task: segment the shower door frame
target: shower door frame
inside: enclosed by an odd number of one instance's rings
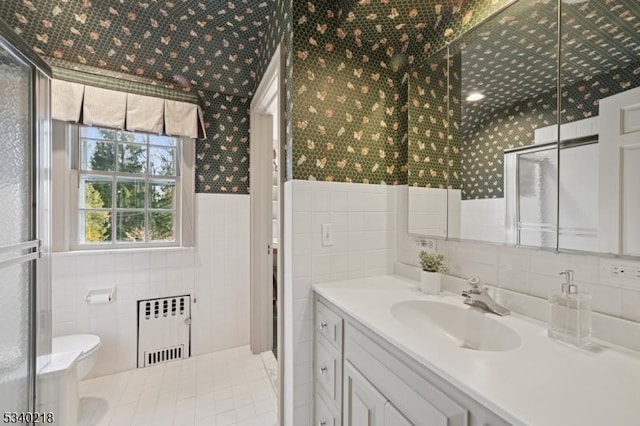
[[[30,151],[31,199],[34,204],[31,210],[31,225],[33,229],[32,241],[23,241],[13,246],[3,247],[19,251],[26,250],[31,251],[5,263],[23,263],[33,262],[29,292],[29,305],[28,368],[29,390],[28,411],[32,413],[37,410],[37,368],[47,363],[51,352],[51,307],[50,222],[51,191],[50,178],[51,153],[50,82],[52,71],[48,64],[37,55],[26,42],[19,37],[4,21],[0,20],[0,46],[16,58],[31,68],[29,102],[30,116],[29,147]],[[38,356],[42,357],[41,361],[35,362]]]

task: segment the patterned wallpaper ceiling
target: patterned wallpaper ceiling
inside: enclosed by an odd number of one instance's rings
[[[342,0],[335,3],[339,14],[335,35],[339,38],[350,42],[356,47],[369,52],[381,61],[388,63],[392,68],[420,62],[421,58],[436,52],[448,42],[453,40],[477,24],[499,8],[513,0],[403,0],[399,1],[381,0]]]
[[[249,97],[255,89],[257,58],[269,17],[276,0],[230,0],[226,1],[164,0],[143,0],[137,1],[115,0],[2,0],[0,4],[0,18],[6,22],[42,56],[152,79],[190,89],[206,90]]]

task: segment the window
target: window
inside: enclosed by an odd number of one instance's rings
[[[78,248],[103,248],[149,246],[174,246],[180,244],[180,166],[181,138],[84,126],[79,126],[79,135],[77,147],[78,157],[78,177],[77,206],[75,217],[77,234],[74,239]]]

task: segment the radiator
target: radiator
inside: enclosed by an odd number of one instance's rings
[[[190,295],[179,296],[138,301],[138,368],[145,367],[174,360],[188,358],[190,354],[190,328],[191,324],[190,307]]]

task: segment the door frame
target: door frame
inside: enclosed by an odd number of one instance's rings
[[[253,353],[260,353],[272,349],[272,279],[263,272],[267,268],[272,269],[272,262],[265,262],[266,245],[272,243],[264,241],[272,234],[272,162],[273,132],[264,132],[267,109],[272,102],[277,102],[278,118],[273,125],[277,127],[279,150],[278,156],[279,190],[279,228],[277,258],[277,317],[278,408],[279,424],[283,424],[284,380],[284,308],[285,304],[284,283],[284,228],[283,223],[284,215],[285,149],[286,141],[285,112],[285,49],[281,41],[276,49],[253,97],[250,108],[250,197],[251,207],[250,254],[250,299],[251,303],[250,334],[250,346]],[[264,220],[265,216],[269,218],[267,229]]]

